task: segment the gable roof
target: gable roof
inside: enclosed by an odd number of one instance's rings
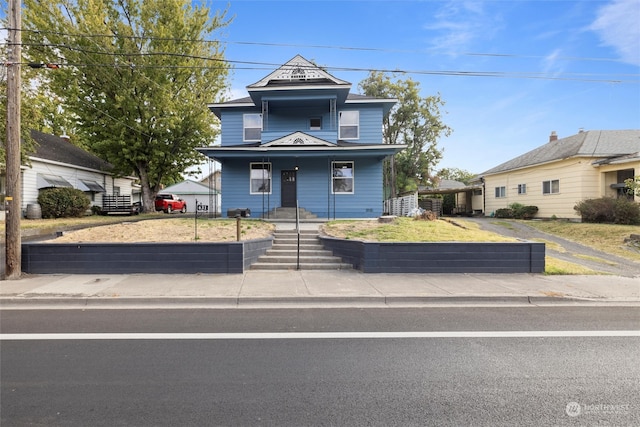
[[[256,83],[246,86],[250,90],[271,86],[294,85],[304,84],[306,85],[313,84],[328,85],[351,86],[351,83],[336,78],[300,55],[296,56]]]
[[[114,167],[109,163],[83,149],[72,144],[67,140],[53,135],[40,132],[35,130],[31,130],[31,136],[37,143],[37,147],[34,153],[28,157],[47,160],[66,164],[72,166],[95,170],[105,172],[110,172]]]
[[[480,175],[487,175],[509,171],[574,157],[586,157],[598,159],[606,159],[629,155],[640,152],[640,130],[601,130],[597,131],[584,131],[569,137],[551,141],[544,145],[486,171]]]
[[[189,195],[202,195],[215,194],[220,191],[211,189],[207,185],[188,179],[181,182],[169,186],[162,190],[157,193],[160,194],[164,194]]]

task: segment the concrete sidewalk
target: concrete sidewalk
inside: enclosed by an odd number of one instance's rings
[[[150,307],[179,308],[189,307],[234,308],[297,306],[414,306],[460,304],[520,305],[529,304],[607,304],[640,305],[640,278],[601,275],[589,276],[550,276],[534,274],[366,274],[352,270],[326,271],[256,271],[241,274],[147,275],[27,275],[19,280],[0,281],[0,305],[3,309],[18,308],[68,308]]]

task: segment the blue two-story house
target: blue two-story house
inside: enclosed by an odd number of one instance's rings
[[[247,87],[249,97],[209,105],[210,110],[221,120],[221,145],[201,148],[197,150],[222,164],[222,213],[239,208],[249,208],[253,217],[277,218],[278,209],[299,207],[321,218],[368,218],[381,216],[383,208],[383,160],[403,149],[404,145],[383,144],[383,118],[398,100],[374,98],[350,93],[351,84],[334,77],[316,65],[298,55],[261,80]]]

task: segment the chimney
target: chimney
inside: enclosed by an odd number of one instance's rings
[[[557,140],[558,138],[556,131],[552,131],[549,138],[549,142],[552,142]]]
[[[577,133],[583,133],[584,132],[584,128],[579,128],[579,132]]]

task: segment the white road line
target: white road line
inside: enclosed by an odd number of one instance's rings
[[[319,332],[231,333],[37,333],[15,334],[0,334],[0,341],[70,340],[262,340],[285,339],[375,339],[438,338],[550,338],[597,337],[640,337],[640,330],[622,330],[566,331],[456,331],[434,332]]]

